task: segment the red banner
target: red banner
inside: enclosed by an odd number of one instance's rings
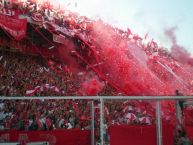
[[[110,127],[110,144],[113,145],[156,145],[157,143],[157,137],[156,130],[156,126],[127,126],[121,125],[119,126],[114,126]],[[163,127],[163,145],[173,145],[174,143],[174,129],[173,127],[168,125]]]
[[[63,130],[45,131],[0,131],[0,142],[18,142],[22,144],[22,145],[26,145],[27,143],[34,142],[48,142],[49,144],[50,145],[90,145],[91,143],[91,134],[89,130],[84,130],[84,131],[76,129],[72,129],[74,130]]]
[[[4,14],[0,14],[0,27],[1,27],[11,35],[14,39],[19,40],[20,40],[26,37],[27,23],[27,19],[21,19],[14,17],[9,16]]]

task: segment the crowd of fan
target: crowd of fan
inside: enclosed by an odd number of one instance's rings
[[[1,130],[50,130],[62,128],[67,129],[77,128],[84,129],[90,129],[91,122],[91,107],[89,101],[77,100],[38,100],[0,100],[0,120]],[[143,110],[135,105],[138,103],[134,102],[136,103],[125,102],[123,106],[121,102],[109,102],[105,104],[105,119],[106,128],[112,124],[118,124],[141,125],[150,125],[155,123],[155,118],[153,114],[155,114],[154,109]],[[95,118],[100,118],[99,117],[99,108],[96,108],[95,111]],[[95,121],[95,127],[98,128],[99,126],[99,120],[97,119]],[[98,102],[94,102],[95,106],[96,107],[98,106]],[[144,105],[148,105],[148,103],[144,103]]]
[[[48,131],[46,130],[65,129],[75,129],[87,130],[91,129],[91,105],[88,100],[46,100],[40,99],[38,100],[0,100],[0,130],[4,130],[37,131],[41,130]],[[117,101],[110,102],[105,102],[105,126],[107,133],[110,125],[126,125],[151,125],[155,124],[155,108],[151,107],[149,102],[132,101],[132,102],[127,101],[123,102]],[[191,145],[190,141],[186,135],[182,127],[181,129],[178,129],[175,135],[175,145]],[[94,102],[95,110],[95,129],[99,129],[99,114],[100,116],[99,104],[98,102]]]
[[[26,96],[24,95],[31,96],[47,96],[70,95],[76,95],[76,93],[73,89],[74,86],[74,88],[79,85],[77,84],[78,78],[75,78],[71,73],[63,71],[59,71],[62,73],[57,73],[50,68],[47,63],[43,58],[36,56],[31,56],[14,52],[0,51],[0,95],[3,96]]]
[[[29,101],[1,101],[0,105],[1,109],[1,121],[1,129],[6,130],[49,130],[62,128],[66,129],[79,128],[84,129],[88,129],[90,128],[90,124],[88,116],[89,116],[89,112],[88,108],[89,108],[87,101],[77,101],[71,102],[73,101],[55,100],[44,100],[33,100]]]

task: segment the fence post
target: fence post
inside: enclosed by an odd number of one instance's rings
[[[104,101],[102,97],[100,99],[100,140],[101,144],[99,145],[104,145]]]
[[[156,123],[157,127],[157,145],[162,145],[162,126],[161,111],[161,107],[159,99],[156,103],[156,114],[157,118],[156,116],[157,120],[157,125]]]
[[[178,123],[182,124],[182,113],[181,109],[179,105],[179,100],[177,100],[176,103],[176,119],[180,122]]]
[[[91,145],[95,145],[95,134],[94,129],[95,131],[94,122],[95,124],[94,118],[95,120],[94,114],[94,110],[95,110],[94,106],[94,102],[92,100],[91,102]]]

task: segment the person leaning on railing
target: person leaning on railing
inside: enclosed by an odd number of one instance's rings
[[[183,114],[184,104],[184,100],[179,100],[179,105],[182,112]],[[180,90],[176,90],[176,96],[183,96],[183,94],[178,91]]]

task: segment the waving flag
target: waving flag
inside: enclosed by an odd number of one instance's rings
[[[59,35],[53,34],[53,41],[58,43],[65,44],[66,42],[66,37],[62,35]]]
[[[125,117],[127,120],[128,118],[128,122],[131,122],[137,119],[136,115],[132,113],[128,113]]]
[[[35,89],[33,90],[27,90],[26,92],[26,96],[33,96],[36,91]]]
[[[142,117],[138,119],[140,120],[139,121],[143,124],[147,124],[150,125],[151,123],[150,119],[148,118],[150,117]]]

